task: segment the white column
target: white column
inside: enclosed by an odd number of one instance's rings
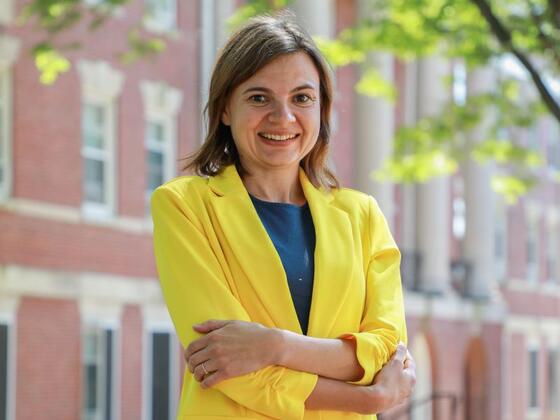
[[[428,292],[443,293],[449,290],[450,282],[450,188],[448,177],[438,177],[417,186],[417,248],[421,256],[420,271],[420,281],[421,289]],[[435,57],[420,60],[418,71],[418,114],[420,118],[439,114],[449,97],[449,88],[446,87],[443,79],[445,75],[449,74],[449,64],[446,60]]]
[[[493,167],[491,163],[481,164],[472,159],[468,159],[464,167],[465,175],[466,228],[463,249],[464,258],[470,265],[470,274],[467,285],[469,294],[476,297],[489,297],[491,293],[497,291],[494,269],[494,242],[495,238],[494,217],[494,194],[491,188],[490,183]],[[468,75],[467,83],[468,95],[473,96],[486,93],[492,90],[495,77],[491,68],[476,69]],[[487,115],[475,129],[469,134],[468,141],[474,145],[486,139],[485,135],[493,117]]]
[[[416,208],[415,197],[416,189],[414,184],[406,184],[401,186],[402,192],[402,230],[402,238],[401,243],[403,250],[412,251],[416,249]],[[415,124],[417,119],[417,76],[418,66],[417,62],[410,62],[405,66],[404,96],[404,125],[411,126]]]
[[[386,160],[392,155],[394,132],[394,104],[383,98],[374,98],[355,93],[355,102],[354,123],[355,131],[355,159],[357,188],[362,191],[374,196],[378,202],[391,227],[394,227],[394,206],[393,185],[389,182],[381,183],[372,179],[372,172],[381,168]],[[394,61],[392,56],[386,53],[369,54],[361,69],[359,78],[369,68],[373,68],[378,71],[383,79],[390,83],[394,81]],[[375,13],[369,1],[359,0],[358,5],[358,16],[370,16]]]
[[[306,30],[313,36],[319,36],[323,38],[332,38],[335,34],[335,0],[295,0],[290,7],[295,14],[298,21],[302,26]]]
[[[401,260],[401,274],[403,282],[407,288],[414,289],[418,286],[419,281],[417,277],[418,269],[418,254],[416,248],[416,185],[412,184],[401,184],[401,201],[400,205],[401,223],[401,236],[400,240]],[[406,64],[405,69],[404,87],[403,120],[405,126],[412,126],[416,123],[417,117],[417,63],[415,61]]]

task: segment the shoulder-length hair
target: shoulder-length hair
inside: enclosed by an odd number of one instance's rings
[[[206,138],[199,150],[187,157],[187,163],[183,169],[191,171],[202,176],[214,176],[220,173],[226,165],[235,164],[240,175],[247,174],[241,163],[229,126],[222,123],[221,118],[232,93],[237,86],[244,82],[277,57],[298,52],[304,52],[311,58],[318,72],[320,81],[320,109],[321,119],[318,139],[314,147],[302,160],[300,164],[311,182],[317,188],[322,187],[326,189],[339,188],[340,184],[333,172],[327,166],[328,149],[331,135],[330,118],[333,96],[333,83],[330,69],[312,38],[285,13],[277,16],[262,16],[254,18],[230,37],[215,63],[210,83],[209,98],[204,110],[208,126]]]

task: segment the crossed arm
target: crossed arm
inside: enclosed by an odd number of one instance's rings
[[[404,320],[401,303],[394,305],[384,301],[385,294],[375,293],[367,300],[364,318],[368,321],[359,328],[361,332],[348,334],[347,339],[317,339],[268,328],[252,322],[246,311],[232,293],[235,286],[223,271],[197,219],[178,192],[165,188],[159,188],[152,197],[152,213],[154,221],[154,247],[163,294],[181,342],[195,353],[204,356],[203,349],[217,353],[199,363],[197,373],[205,366],[209,372],[220,372],[209,382],[201,386],[211,386],[247,408],[268,415],[281,413],[283,418],[302,418],[304,409],[326,409],[374,413],[398,402],[409,390],[403,385],[412,381],[414,369],[411,363],[405,364],[406,350],[398,350],[389,364],[373,380],[374,375],[390,357],[403,326],[390,325],[382,319],[387,311],[395,311],[390,317]],[[381,272],[370,285],[373,290],[380,291],[379,286],[389,277],[391,289],[384,288],[385,292],[402,300],[400,293],[400,281],[387,268],[387,253],[383,251],[370,267]],[[193,329],[193,323],[205,321],[213,317],[234,320],[201,336]],[[245,341],[234,327],[248,327]],[[260,347],[255,342],[255,336],[265,340],[269,345]],[[255,354],[254,349],[271,349],[271,351]],[[240,345],[240,352],[231,348],[234,342]],[[391,265],[391,270],[398,270],[398,263]],[[202,348],[191,347],[194,343],[203,344]],[[272,334],[254,335],[256,330],[259,334],[265,331]],[[185,282],[186,272],[191,281]],[[218,341],[229,345],[217,346]],[[357,379],[355,384],[345,382]]]
[[[376,413],[397,405],[404,401],[409,395],[415,382],[415,370],[414,361],[403,345],[399,345],[395,354],[376,377],[373,386],[360,386],[346,382],[359,380],[363,375],[363,369],[357,360],[354,340],[314,338],[283,330],[267,328],[255,323],[232,321],[211,320],[194,326],[195,331],[207,334],[190,344],[184,352],[188,367],[202,387],[211,387],[223,380],[248,373],[268,365],[278,365],[319,375],[317,384],[305,402],[306,409],[323,409],[343,411],[350,411],[366,414]],[[204,368],[210,373],[205,375]]]

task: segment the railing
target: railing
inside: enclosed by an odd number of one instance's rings
[[[457,420],[458,412],[461,401],[461,397],[455,393],[437,392],[425,398],[411,401],[401,408],[388,414],[378,414],[378,420],[408,420],[412,419],[413,411],[419,407],[438,401],[450,401],[449,411],[447,413],[442,410],[438,410],[438,420]],[[433,410],[432,412],[432,419],[426,419],[422,418],[421,420],[433,420]]]

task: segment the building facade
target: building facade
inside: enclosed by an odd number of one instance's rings
[[[29,51],[42,37],[31,24],[15,25],[24,0],[4,0],[0,8],[0,325],[0,419],[69,419],[171,419],[176,407],[183,365],[181,350],[160,293],[153,256],[148,198],[155,187],[181,173],[182,158],[197,148],[205,134],[201,117],[214,58],[227,36],[227,19],[242,0],[135,0],[117,10],[100,32],[88,32],[85,23],[61,35],[61,42],[83,41],[84,47],[68,54],[72,67],[51,87],[42,84]],[[358,95],[353,88],[363,69],[355,65],[337,70],[332,164],[343,184],[375,195],[389,222],[400,247],[410,349],[416,360],[418,381],[411,410],[401,406],[383,417],[448,420],[477,420],[560,419],[560,188],[551,179],[560,167],[560,132],[557,122],[544,118],[528,132],[515,133],[523,142],[544,152],[547,160],[539,186],[515,206],[508,206],[489,188],[494,167],[466,161],[459,174],[412,186],[373,183],[370,174],[390,155],[396,127],[439,112],[454,93],[441,78],[456,73],[453,63],[435,56],[405,64],[382,52],[369,55],[366,62],[398,85],[400,94],[395,104]],[[331,37],[371,11],[364,0],[296,0],[291,8],[312,34]],[[161,55],[125,66],[116,57],[127,49],[126,35],[139,21],[141,34],[163,36],[168,46]],[[454,78],[458,92],[475,93],[491,91],[496,69],[481,69]],[[482,127],[468,141],[482,141]],[[84,1],[84,11],[99,4],[95,1]]]

